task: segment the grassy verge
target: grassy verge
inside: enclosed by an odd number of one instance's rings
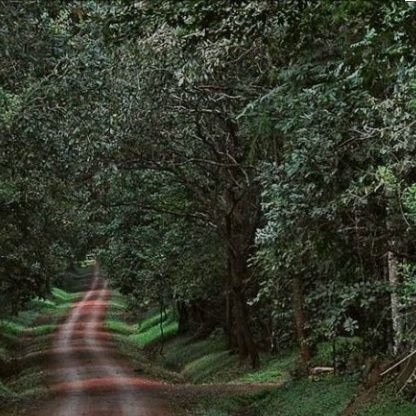
[[[163,330],[163,336],[160,327],[160,318],[159,311],[155,309],[150,311],[146,314],[137,322],[133,322],[131,315],[127,311],[127,305],[123,296],[114,291],[110,300],[107,311],[106,328],[112,333],[122,355],[126,356],[134,365],[137,373],[144,374],[149,377],[171,381],[183,381],[183,378],[178,374],[169,370],[158,364],[157,358],[160,354],[160,346],[163,339],[165,343],[176,334],[177,328],[177,323],[173,315],[170,311],[163,318],[162,326]]]
[[[395,392],[388,388],[385,387],[380,389],[378,393],[370,402],[358,409],[354,416],[380,416],[378,415],[387,416],[412,416],[416,415],[416,403],[406,401],[398,396]]]
[[[29,400],[37,399],[45,393],[44,378],[40,362],[30,359],[26,359],[26,354],[44,350],[50,341],[50,336],[55,330],[59,322],[66,314],[70,306],[79,295],[75,292],[54,288],[47,299],[35,299],[30,302],[25,309],[16,316],[4,315],[0,316],[0,416],[19,414],[17,410]],[[86,271],[76,276],[75,283],[85,278]]]
[[[210,384],[218,387],[224,384],[249,384],[259,387],[263,384],[276,384],[276,389],[272,391],[253,388],[254,394],[248,389],[241,394],[213,396],[191,400],[192,411],[202,416],[221,416],[238,414],[239,408],[254,415],[288,415],[305,416],[322,415],[335,416],[340,409],[347,404],[357,384],[352,379],[332,378],[327,377],[314,381],[309,380],[291,381],[290,375],[296,364],[296,351],[289,351],[279,356],[263,355],[261,367],[255,370],[248,366],[240,364],[237,356],[232,354],[227,350],[225,341],[221,333],[215,333],[203,340],[195,340],[187,336],[178,337],[174,336],[177,327],[173,316],[169,313],[163,323],[165,342],[162,354],[152,354],[150,363],[144,350],[158,350],[157,345],[161,338],[159,314],[157,310],[150,311],[139,323],[128,324],[123,311],[125,307],[122,297],[115,295],[110,304],[107,319],[107,328],[113,332],[123,352],[136,360],[136,365],[148,374],[155,374],[155,367],[157,376],[177,376],[169,379],[186,381],[198,384]],[[297,413],[290,413],[295,403],[299,403]],[[277,408],[281,408],[283,413],[277,413]]]
[[[162,366],[181,373],[186,379],[194,383],[213,384],[223,383],[240,384],[268,384],[273,383],[280,384],[290,378],[290,372],[294,367],[296,359],[294,352],[288,352],[278,357],[262,354],[260,368],[254,370],[248,365],[241,365],[237,356],[227,350],[224,338],[219,333],[215,333],[206,339],[196,341],[189,337],[174,338],[166,344],[163,356],[159,357],[158,362]]]
[[[289,373],[295,363],[295,357],[293,353],[284,354],[279,358],[263,355],[262,360],[263,366],[254,372],[249,366],[241,366],[237,356],[231,354],[226,348],[225,340],[220,333],[214,333],[206,339],[194,341],[190,336],[176,337],[177,323],[173,315],[169,310],[162,323],[163,337],[161,332],[159,311],[155,309],[150,311],[138,322],[133,322],[126,313],[126,305],[122,296],[116,293],[112,296],[107,313],[106,327],[112,332],[123,353],[135,359],[139,365],[151,357],[153,366],[163,369],[168,376],[176,373],[176,378],[194,383],[210,384],[221,383],[280,383],[289,378]],[[162,337],[164,341],[162,351],[161,346]]]

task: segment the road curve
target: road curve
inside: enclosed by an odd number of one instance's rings
[[[65,321],[59,326],[50,350],[46,353],[47,368],[46,372],[48,377],[50,394],[48,399],[27,413],[28,416],[166,416],[172,415],[166,402],[159,393],[163,389],[163,385],[156,381],[137,376],[126,361],[119,356],[111,337],[105,328],[104,323],[110,292],[104,280],[95,271],[89,288],[80,300],[74,303]]]

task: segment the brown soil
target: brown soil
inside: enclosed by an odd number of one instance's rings
[[[60,325],[53,338],[49,349],[41,353],[43,362],[47,363],[44,370],[49,381],[47,399],[37,403],[24,414],[28,416],[142,416],[164,416],[173,415],[163,392],[168,386],[160,382],[142,377],[138,377],[128,363],[118,353],[110,335],[103,326],[110,293],[104,280],[95,274],[89,288],[81,299],[74,303],[65,321]]]

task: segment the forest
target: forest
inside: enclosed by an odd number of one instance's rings
[[[172,337],[187,337],[195,342],[221,337],[229,354],[255,375],[269,358],[295,354],[291,377],[304,383],[312,377],[355,377],[362,390],[387,387],[393,400],[412,401],[416,396],[416,324],[416,6],[403,0],[114,0],[38,0],[18,1],[0,0],[0,366],[6,365],[2,353],[2,329],[9,316],[18,316],[35,302],[47,299],[68,281],[86,258],[95,260],[111,288],[126,300],[126,307],[137,316],[156,309],[164,344]],[[359,415],[415,415],[416,406],[406,411],[363,413]],[[269,411],[268,415],[335,415],[341,413],[281,413]],[[174,330],[163,333],[163,319],[175,319]],[[262,415],[258,409],[250,413],[222,412],[203,415]]]

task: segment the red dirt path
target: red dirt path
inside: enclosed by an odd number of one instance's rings
[[[162,392],[166,390],[168,386],[156,381],[137,376],[126,361],[119,356],[110,335],[103,326],[110,293],[104,280],[95,273],[89,289],[85,292],[82,299],[74,303],[65,321],[60,326],[54,337],[51,349],[46,352],[48,364],[47,372],[50,394],[46,402],[37,403],[36,408],[28,412],[26,416],[157,416],[168,416],[172,414]]]

